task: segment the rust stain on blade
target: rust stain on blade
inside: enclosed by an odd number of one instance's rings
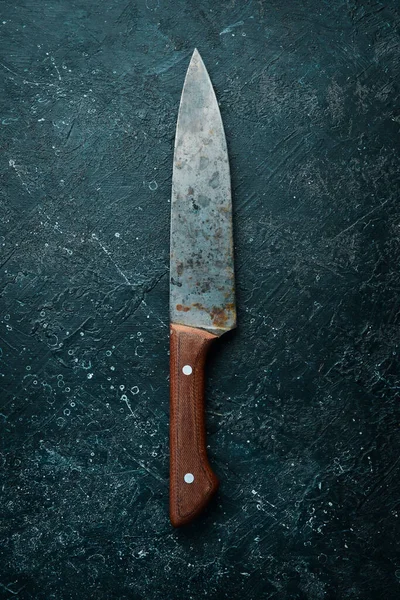
[[[176,310],[186,312],[187,312],[192,309],[191,308],[187,306],[183,306],[182,304],[177,304],[176,306]]]
[[[218,328],[224,328],[227,322],[232,318],[232,314],[235,314],[236,308],[234,304],[229,303],[221,307],[214,306],[210,309],[204,306],[200,303],[194,303],[193,306],[199,310],[204,311],[209,314],[211,320],[214,326]]]

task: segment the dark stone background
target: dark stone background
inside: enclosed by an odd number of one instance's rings
[[[399,2],[340,1],[136,0],[3,0],[1,7],[1,310],[1,463],[0,596],[6,599],[140,599],[397,600],[400,590],[398,377],[400,220],[399,191]],[[174,530],[168,520],[168,310],[169,203],[175,122],[185,72],[194,47],[198,46],[215,85],[229,144],[233,182],[239,329],[221,339],[210,360],[207,411],[211,461],[222,482],[218,496],[203,518],[186,529]]]

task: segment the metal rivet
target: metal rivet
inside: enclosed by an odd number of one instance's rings
[[[189,365],[185,365],[182,370],[185,375],[191,375],[192,373],[192,367]]]
[[[190,484],[193,483],[194,479],[194,475],[191,473],[186,473],[184,476],[184,480],[185,482]]]

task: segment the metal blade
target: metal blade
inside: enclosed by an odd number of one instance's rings
[[[234,328],[236,323],[233,252],[231,189],[229,165],[225,135],[218,105],[209,76],[199,53],[195,49],[186,76],[179,109],[175,143],[172,188],[171,215],[170,305],[171,322],[204,329],[218,335]]]

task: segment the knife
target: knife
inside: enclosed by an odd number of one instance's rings
[[[212,84],[199,52],[195,49],[185,78],[178,115],[173,162],[171,213],[170,282],[170,519],[173,526],[178,527],[192,521],[206,506],[218,488],[219,482],[208,461],[206,446],[204,403],[204,370],[207,351],[213,341],[236,326],[231,193],[230,173],[226,141],[219,108]]]

